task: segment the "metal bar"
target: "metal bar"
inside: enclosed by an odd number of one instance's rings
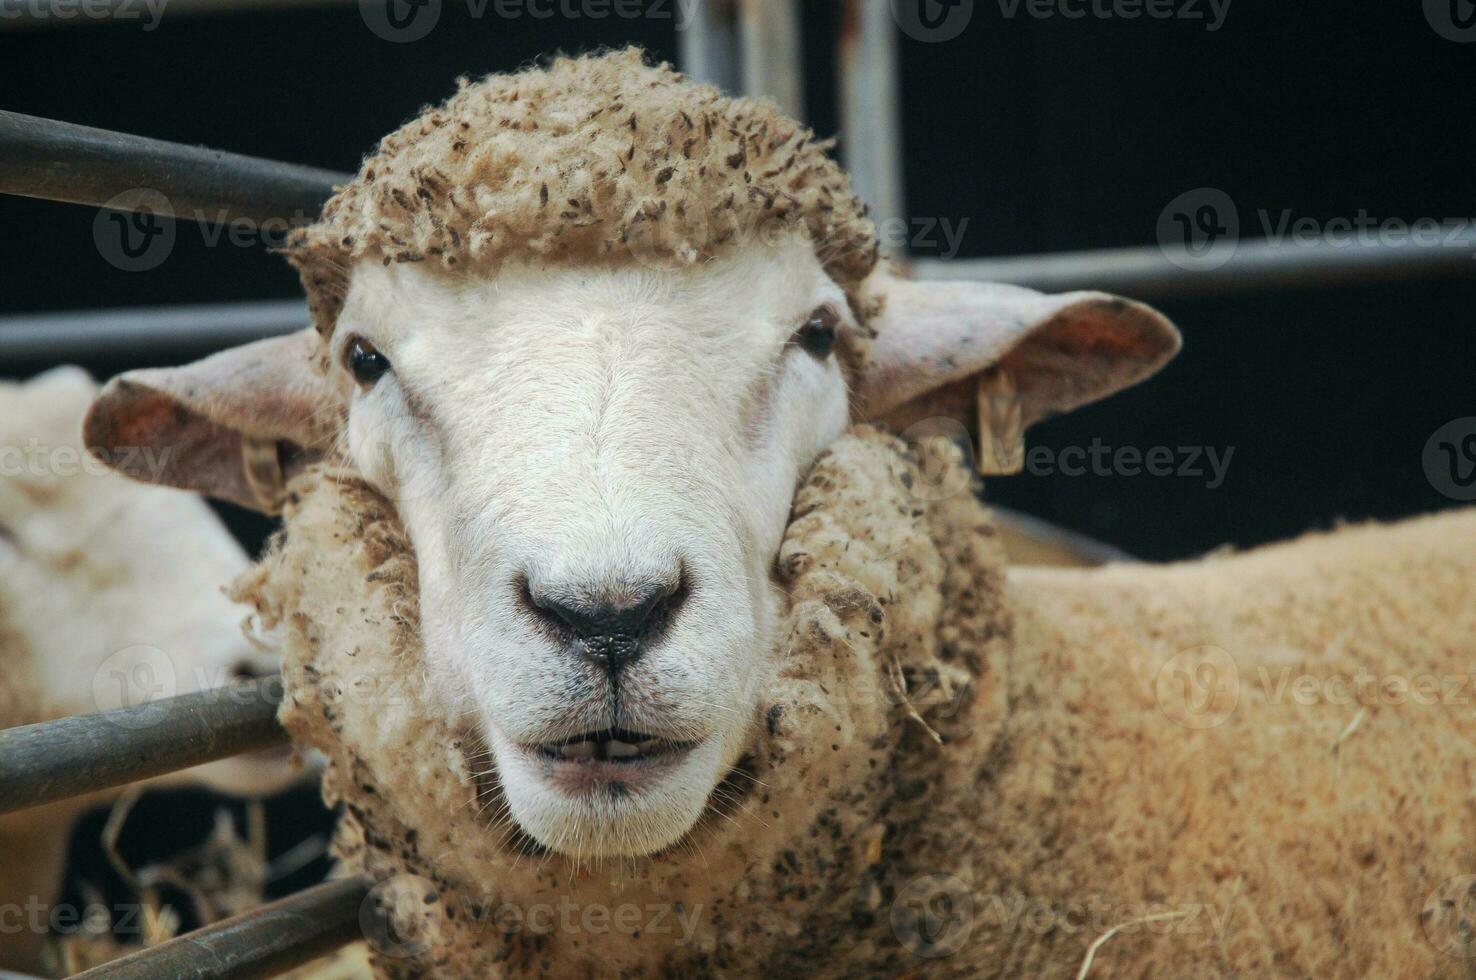
[[[693,4],[687,26],[678,32],[678,53],[681,69],[685,75],[694,81],[713,85],[728,94],[738,93],[740,84],[737,61],[737,40],[732,0],[712,0]]]
[[[1256,240],[1241,243],[1230,261],[1220,269],[1192,271],[1174,263],[1163,250],[1149,247],[985,259],[915,260],[909,266],[917,279],[955,279],[1009,282],[1050,292],[1097,289],[1153,300],[1212,295],[1228,296],[1273,290],[1476,276],[1476,230],[1443,245],[1388,244],[1277,244]],[[309,322],[304,303],[297,300],[0,317],[0,373],[20,363],[49,364],[94,357],[169,358],[206,352],[295,330]]]
[[[805,119],[802,54],[800,42],[800,14],[795,0],[739,0],[739,33],[741,40],[741,82],[743,95],[770,98],[786,114],[796,119]]]
[[[0,193],[131,211],[146,210],[169,217],[212,224],[241,219],[261,225],[284,222],[297,226],[314,220],[336,184],[345,183],[352,175],[141,137],[0,110]]]
[[[305,304],[301,299],[247,303],[150,307],[79,312],[16,315],[0,317],[0,374],[20,363],[56,363],[102,358],[153,360],[193,356],[299,329],[311,321]]]
[[[1416,244],[1412,242],[1325,240],[1310,244],[1261,240],[1242,241],[1218,268],[1194,268],[1200,260],[1180,250],[1145,247],[990,259],[918,260],[910,264],[911,275],[919,279],[956,279],[1006,282],[1050,292],[1096,289],[1149,300],[1203,296],[1223,296],[1284,289],[1394,282],[1437,277],[1462,278],[1476,276],[1476,229],[1469,228],[1442,244]]]
[[[1010,532],[1037,543],[1049,550],[1061,553],[1082,566],[1098,566],[1114,562],[1139,562],[1138,558],[1121,549],[1081,533],[1060,526],[1026,513],[990,503],[989,507],[1002,531]]]
[[[282,693],[280,676],[234,682],[222,687],[86,715],[64,718],[0,731],[0,813],[11,812],[130,783],[229,756],[285,743],[289,738],[275,720]]]
[[[845,0],[842,8],[838,62],[843,156],[856,193],[870,205],[872,216],[879,226],[890,220],[905,218],[901,131],[895,25],[889,3],[866,0]]]
[[[361,937],[360,910],[370,890],[370,883],[360,876],[328,881],[259,908],[222,921],[76,975],[77,980],[155,980],[164,976],[173,980],[249,980],[270,977],[307,962]]]

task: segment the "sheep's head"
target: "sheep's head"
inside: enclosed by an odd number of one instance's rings
[[[250,646],[242,631],[243,612],[225,596],[223,589],[249,565],[246,555],[206,504],[195,495],[125,480],[82,453],[81,421],[98,387],[80,368],[58,368],[23,384],[0,384],[0,605],[15,610],[9,628],[23,658],[15,684],[31,673],[46,705],[28,705],[31,717],[0,718],[0,727],[58,714],[81,714],[219,685],[275,669],[275,658]],[[284,752],[267,752],[214,763],[186,773],[226,792],[259,794],[279,790],[296,776]],[[145,479],[162,461],[162,450],[116,446],[119,455],[137,452],[136,469]]]
[[[644,855],[674,844],[693,826],[756,735],[758,700],[784,599],[771,575],[796,485],[818,454],[856,418],[901,423],[971,405],[973,376],[1000,363],[1016,378],[1025,422],[1099,397],[1151,374],[1178,346],[1174,329],[1146,307],[1093,293],[1050,298],[1004,286],[904,282],[875,266],[875,243],[843,176],[800,128],[765,105],[729,100],[621,54],[480,83],[388,139],[295,247],[318,323],[316,330],[231,351],[178,371],[139,372],[113,381],[92,412],[89,445],[164,444],[179,447],[167,480],[256,504],[262,482],[242,459],[274,445],[284,460],[304,451],[341,453],[396,505],[417,551],[424,653],[446,712],[474,719],[487,743],[512,817],[544,846],[579,855]]]

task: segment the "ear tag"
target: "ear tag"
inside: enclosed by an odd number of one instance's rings
[[[280,458],[278,442],[274,439],[260,439],[243,437],[241,443],[242,465],[246,480],[264,513],[274,515],[282,511],[286,498],[285,476]]]
[[[1013,475],[1023,470],[1025,445],[1022,406],[1012,377],[1008,370],[997,366],[979,373],[977,390],[978,432],[978,451],[976,457],[976,468],[981,475]]]

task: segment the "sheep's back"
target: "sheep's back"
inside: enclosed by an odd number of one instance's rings
[[[1000,841],[998,880],[1053,908],[1095,900],[1106,928],[1139,914],[1188,913],[1116,934],[1096,955],[1101,975],[1465,976],[1463,898],[1476,884],[1476,816],[1471,808],[1473,743],[1476,739],[1476,511],[1466,510],[1397,524],[1356,526],[1226,558],[1166,566],[1115,566],[1100,571],[1010,570],[1009,598],[1016,615],[1016,640],[1009,672],[1010,720],[1001,741],[990,830]],[[1072,976],[1098,931],[1086,928],[1036,937],[998,936],[998,968]]]

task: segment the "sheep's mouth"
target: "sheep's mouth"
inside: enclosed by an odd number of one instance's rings
[[[553,785],[579,796],[595,793],[608,803],[618,803],[628,792],[659,779],[702,743],[666,740],[636,731],[615,728],[578,734],[566,739],[536,744],[512,742],[512,748],[526,759],[540,759],[544,777]],[[460,747],[474,776],[478,812],[500,814],[506,823],[493,822],[504,848],[511,854],[543,857],[558,853],[545,846],[509,813],[510,809],[500,766],[484,764],[492,752],[479,727],[469,731]],[[752,773],[757,767],[753,753],[744,755],[713,788],[697,821],[675,842],[651,854],[653,858],[676,857],[686,853],[694,836],[712,834],[734,826],[759,781]],[[648,751],[643,755],[610,757],[609,742],[641,746]],[[563,750],[572,747],[576,758],[565,760]],[[595,755],[580,743],[595,742]],[[602,742],[606,759],[597,759]],[[658,746],[642,745],[654,741]]]
[[[633,764],[651,760],[667,760],[691,750],[694,743],[672,741],[642,732],[609,727],[603,730],[581,733],[562,740],[537,744],[531,748],[541,757],[555,761],[570,763],[609,763],[619,765]]]

